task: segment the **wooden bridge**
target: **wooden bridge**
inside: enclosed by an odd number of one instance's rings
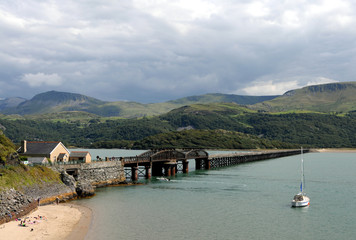
[[[233,153],[225,155],[215,156],[209,157],[208,152],[202,149],[179,150],[175,149],[164,149],[160,150],[151,150],[135,157],[125,157],[117,159],[121,161],[125,168],[125,175],[131,178],[132,181],[137,181],[141,177],[149,179],[153,176],[164,176],[169,177],[174,175],[179,172],[188,173],[189,169],[189,159],[195,159],[195,169],[198,170],[203,169],[207,170],[230,166],[238,164],[288,156],[300,154],[300,150],[281,150],[258,152],[247,152]],[[304,152],[309,152],[309,150],[304,150]]]
[[[133,157],[128,157],[114,158],[111,160],[120,160],[125,168],[125,176],[131,176],[132,181],[138,181],[139,176],[143,176],[147,179],[149,179],[153,176],[173,176],[180,171],[184,173],[189,173],[189,159],[194,159],[197,161],[208,161],[209,155],[205,150],[199,149],[183,149],[179,150],[175,149],[161,149],[159,150],[152,150],[145,152],[140,155]]]
[[[189,159],[195,159],[195,170],[206,169],[204,170],[214,169],[231,166],[243,163],[251,162],[288,156],[300,154],[300,150],[281,150],[265,151],[239,152],[223,155],[216,155],[209,157],[208,151],[201,149],[157,149],[155,150],[150,150],[137,156],[129,157],[117,157],[105,158],[105,161],[110,161],[120,163],[127,179],[129,178],[133,181],[137,181],[141,177],[149,179],[153,176],[164,176],[168,177],[173,176],[178,172],[187,173],[189,172]],[[75,176],[80,168],[80,164],[69,164],[61,167],[70,174]],[[304,150],[304,152],[309,152],[309,150]]]

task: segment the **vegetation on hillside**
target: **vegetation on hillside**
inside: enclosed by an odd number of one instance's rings
[[[309,86],[300,89],[288,91],[283,95],[273,99],[255,104],[249,107],[256,110],[271,112],[277,112],[294,110],[306,110],[327,113],[345,113],[356,110],[356,82],[344,82],[340,83],[332,83],[319,85]]]
[[[80,94],[54,91],[49,91],[35,96],[30,100],[24,100],[17,105],[7,103],[12,99],[0,100],[0,109],[2,113],[24,116],[25,115],[36,115],[50,113],[55,113],[67,111],[82,111],[104,117],[114,117],[131,118],[147,116],[156,116],[168,112],[173,109],[186,105],[201,103],[203,104],[221,102],[232,102],[245,105],[248,104],[253,104],[275,98],[277,96],[245,96],[229,94],[208,94],[183,98],[166,102],[146,104],[141,103],[124,101],[110,102],[103,101]]]
[[[6,135],[17,144],[24,140],[31,140],[62,141],[66,146],[89,147],[114,147],[137,148],[148,148],[168,145],[163,138],[173,138],[182,135],[178,130],[190,130],[184,132],[186,140],[195,147],[199,145],[197,139],[201,139],[200,146],[216,148],[221,146],[217,141],[213,141],[215,146],[207,146],[203,138],[200,138],[201,132],[192,130],[223,130],[247,134],[271,141],[277,141],[294,145],[307,145],[311,147],[356,147],[356,114],[352,113],[342,115],[308,112],[275,114],[261,113],[233,103],[216,103],[214,104],[199,104],[178,108],[166,114],[151,118],[121,119],[90,118],[72,121],[30,120],[23,119],[19,120],[0,119],[0,123],[6,128]],[[220,139],[219,131],[208,132],[206,138],[213,138]],[[227,141],[224,147],[229,148],[234,146],[236,139],[230,138],[222,141]],[[153,141],[154,138],[161,139],[160,143]]]
[[[186,130],[182,131],[165,133],[147,137],[140,141],[138,141],[133,144],[133,148],[139,149],[162,148],[193,148],[216,149],[262,149],[285,148],[292,148],[299,147],[295,144],[290,144],[277,141],[272,141],[254,136],[241,133],[223,130]]]
[[[56,182],[61,183],[60,174],[46,167],[42,166],[29,167],[21,164],[22,165],[8,166],[0,168],[0,191],[8,189],[13,188],[20,191],[25,187],[36,185],[40,186],[44,183],[52,182]]]
[[[9,155],[15,152],[15,146],[11,141],[11,140],[6,137],[0,129],[0,164],[2,164],[6,163],[6,160]]]

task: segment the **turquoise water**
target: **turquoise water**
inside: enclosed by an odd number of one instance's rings
[[[356,154],[344,153],[310,153],[304,155],[306,182],[306,191],[311,200],[310,208],[290,208],[290,202],[293,196],[299,191],[300,171],[300,156],[293,156],[240,165],[217,170],[203,171],[192,171],[187,175],[180,174],[167,183],[154,179],[143,185],[123,187],[110,187],[98,189],[95,197],[76,201],[77,204],[89,207],[93,210],[93,220],[86,239],[302,239],[353,239],[356,235],[356,209],[354,205],[356,193]]]

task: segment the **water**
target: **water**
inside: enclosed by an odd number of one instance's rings
[[[299,191],[300,177],[300,156],[293,156],[252,163],[242,164],[237,166],[207,171],[192,171],[187,175],[180,174],[167,183],[154,179],[142,185],[123,187],[110,187],[97,189],[96,197],[76,201],[76,203],[89,207],[93,210],[93,218],[91,227],[86,239],[272,239],[353,239],[356,234],[356,209],[354,205],[356,193],[356,154],[346,153],[311,153],[304,155],[304,161],[306,181],[306,191],[311,200],[310,208],[290,208],[290,202],[293,196]]]

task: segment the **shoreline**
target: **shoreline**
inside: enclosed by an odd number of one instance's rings
[[[28,240],[37,239],[65,239],[69,240],[80,239],[84,239],[90,227],[92,218],[92,213],[91,209],[83,206],[70,203],[64,203],[62,204],[53,204],[40,206],[35,210],[28,214],[20,218],[22,220],[14,220],[1,225],[0,226],[0,240],[4,239],[30,239]],[[20,226],[21,221],[26,220],[26,226]]]
[[[311,147],[310,152],[315,152],[322,153],[326,152],[331,153],[356,153],[356,149],[352,148],[318,148],[316,149],[312,148]]]
[[[72,240],[85,239],[91,225],[92,219],[92,211],[90,208],[82,206],[82,205],[73,204],[73,207],[78,209],[81,213],[81,215],[79,221],[73,227],[71,232],[65,238],[65,240]],[[64,204],[69,205],[69,202]]]

